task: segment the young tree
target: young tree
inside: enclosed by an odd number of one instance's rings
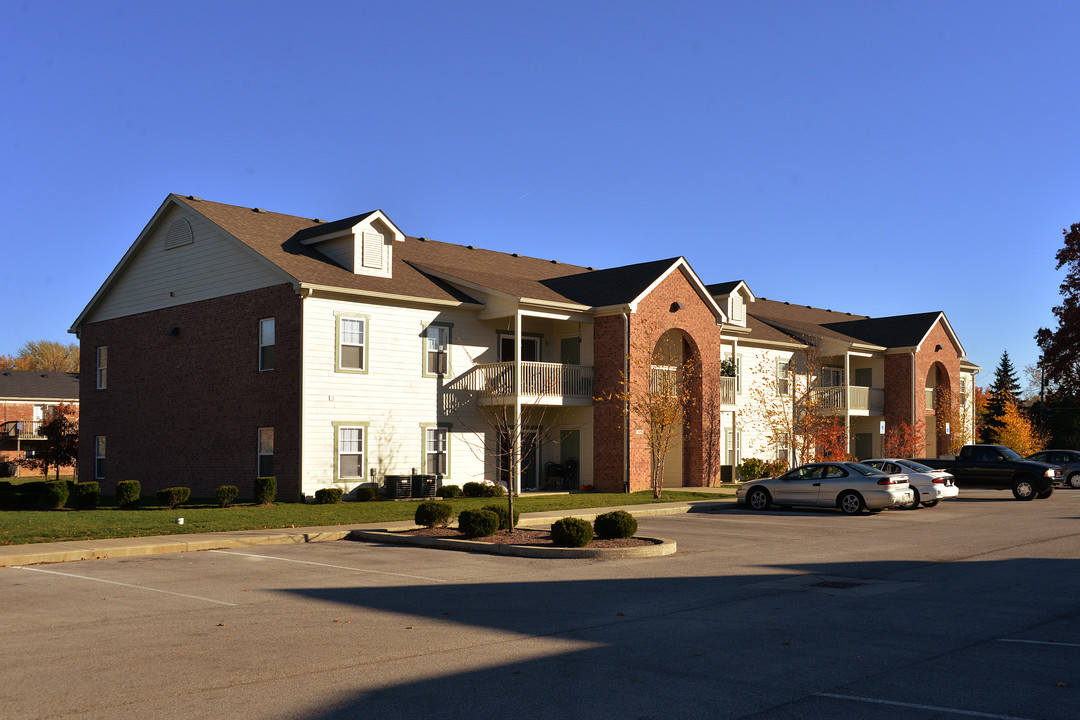
[[[54,414],[39,426],[39,434],[45,438],[44,446],[34,456],[23,458],[18,461],[22,467],[41,470],[47,478],[50,468],[55,468],[57,480],[61,467],[73,466],[78,456],[78,421],[76,417],[76,408],[70,404],[61,404],[56,407]]]
[[[1039,433],[1015,402],[1007,402],[1001,418],[1001,426],[997,432],[997,444],[1008,446],[1020,454],[1025,456],[1044,449],[1046,438]]]
[[[65,345],[54,341],[43,340],[27,342],[18,352],[15,356],[8,356],[0,355],[0,369],[51,372],[79,372],[79,346],[75,343]]]
[[[909,458],[922,456],[925,450],[924,435],[920,427],[916,426],[909,422],[901,420],[887,423],[883,442],[883,452],[886,457]]]
[[[1057,321],[1057,329],[1040,328],[1034,336],[1041,351],[1040,364],[1046,373],[1047,379],[1055,388],[1065,395],[1074,396],[1080,395],[1080,222],[1063,231],[1064,239],[1063,247],[1056,254],[1056,270],[1067,268],[1066,276],[1059,287],[1063,302],[1052,309]]]
[[[1014,404],[1019,400],[1020,386],[1018,377],[1006,350],[1004,350],[995,373],[995,379],[989,390],[989,395],[983,422],[983,442],[996,443],[999,432],[1003,425],[1002,419],[1009,404]]]

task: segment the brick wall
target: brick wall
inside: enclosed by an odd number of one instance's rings
[[[60,400],[44,400],[37,402],[0,402],[0,423],[15,421],[32,422],[34,417],[34,407],[40,405],[58,405],[64,402]],[[43,440],[24,440],[17,442],[14,438],[6,437],[0,438],[0,462],[14,462],[27,456],[27,452],[43,446]],[[18,473],[19,477],[34,476],[41,476],[45,473],[40,470],[24,468],[19,468]],[[74,473],[74,466],[64,466],[60,468],[60,476],[70,475]],[[78,420],[78,403],[74,401],[75,412],[75,419]],[[49,473],[50,477],[56,473],[55,469],[51,469]]]
[[[698,400],[688,414],[683,442],[683,486],[704,486],[709,481],[703,477],[704,458],[701,392],[718,384],[721,356],[721,328],[706,303],[697,293],[685,275],[677,270],[662,281],[639,305],[636,312],[630,316],[630,336],[631,354],[647,356],[661,336],[668,330],[677,330],[684,343],[684,352],[694,355],[699,369],[694,382],[694,392]],[[595,484],[600,491],[621,491],[623,487],[623,458],[629,429],[629,488],[631,492],[650,488],[650,454],[645,423],[636,418],[626,419],[619,403],[598,403],[594,409],[594,450]],[[594,331],[594,342],[596,385],[599,392],[618,389],[621,369],[625,366],[625,319],[621,316],[598,318]],[[630,362],[631,385],[648,384],[648,362]],[[671,311],[674,302],[682,303],[680,309]]]
[[[79,472],[82,479],[94,478],[95,436],[106,436],[106,467],[103,493],[112,493],[118,480],[139,480],[146,495],[166,486],[190,486],[193,496],[212,497],[220,484],[238,485],[242,497],[251,497],[258,466],[257,441],[259,427],[274,427],[274,463],[279,499],[300,500],[300,423],[301,323],[300,303],[291,286],[287,284],[90,324],[83,327],[81,335],[81,411]],[[259,319],[275,317],[275,369],[259,371]],[[96,347],[108,346],[108,388],[96,390]],[[166,335],[166,329],[179,327],[179,335]]]

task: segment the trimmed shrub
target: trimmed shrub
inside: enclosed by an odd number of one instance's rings
[[[462,493],[464,497],[471,498],[482,497],[483,489],[483,484],[475,481],[471,481],[464,484],[462,488]]]
[[[254,503],[261,505],[272,504],[276,498],[277,486],[276,477],[260,477],[255,479],[254,486]]]
[[[132,508],[137,506],[141,498],[141,485],[139,481],[130,480],[117,482],[116,495],[116,499],[117,505],[121,508]]]
[[[48,482],[45,486],[41,498],[42,504],[45,509],[59,509],[64,507],[69,497],[69,490],[66,482],[62,481],[60,482]]]
[[[561,547],[584,547],[592,541],[594,533],[592,525],[586,520],[579,518],[567,517],[559,520],[551,525],[551,534],[554,544]]]
[[[509,508],[505,505],[499,504],[490,504],[482,507],[481,509],[493,512],[499,517],[499,530],[509,530],[518,523],[520,512],[515,508],[513,518],[513,526],[511,525],[510,520]]]
[[[481,510],[463,510],[458,517],[458,528],[467,537],[487,537],[495,534],[499,525],[499,516],[489,510],[479,509]]]
[[[634,516],[626,511],[618,510],[601,514],[594,519],[593,528],[597,537],[607,539],[632,538],[637,530],[637,522]]]
[[[70,487],[70,498],[75,508],[82,509],[92,509],[96,508],[99,502],[101,493],[99,483],[95,481],[73,483]]]
[[[342,489],[338,487],[319,488],[315,493],[315,502],[318,504],[333,504],[340,503],[344,494]]]
[[[481,484],[481,493],[480,497],[491,498],[504,496],[505,492],[501,485],[494,484]]]
[[[356,489],[356,500],[360,502],[369,502],[378,500],[378,489],[370,486],[361,486]]]
[[[191,492],[190,488],[178,486],[160,489],[156,492],[156,496],[159,503],[168,506],[168,508],[173,509],[189,499]]]
[[[436,501],[426,501],[418,505],[414,517],[414,522],[418,525],[426,527],[444,527],[449,523],[453,516],[453,507],[447,503]]]
[[[459,497],[462,493],[461,487],[457,485],[444,485],[438,489],[436,493],[438,497],[441,497],[451,499]]]
[[[216,493],[219,504],[221,508],[225,508],[232,504],[237,498],[239,494],[239,489],[237,486],[229,485],[223,485],[218,487]]]
[[[763,460],[756,458],[747,458],[736,466],[736,471],[741,478],[746,481],[755,480],[760,478],[769,476],[770,464]]]

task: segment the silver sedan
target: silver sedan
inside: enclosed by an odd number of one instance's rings
[[[856,462],[824,462],[799,466],[776,478],[764,478],[743,483],[737,488],[737,500],[755,510],[764,510],[774,504],[781,507],[800,505],[827,507],[837,507],[846,514],[855,515],[867,510],[876,511],[912,503],[913,494],[905,474],[889,474]]]

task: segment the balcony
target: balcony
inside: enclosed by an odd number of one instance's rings
[[[45,438],[39,434],[39,429],[42,423],[41,421],[9,421],[0,424],[0,439],[21,440],[40,440]]]
[[[884,411],[884,389],[858,386],[831,386],[814,388],[815,402],[827,413],[832,413],[836,414],[847,413],[854,415],[882,415]]]
[[[593,389],[593,367],[545,362],[523,361],[521,372],[522,385],[520,394],[525,402],[547,405],[591,405]],[[517,393],[514,384],[514,362],[500,362],[477,365],[451,384],[459,388],[480,393],[482,403],[499,404],[511,402]]]

